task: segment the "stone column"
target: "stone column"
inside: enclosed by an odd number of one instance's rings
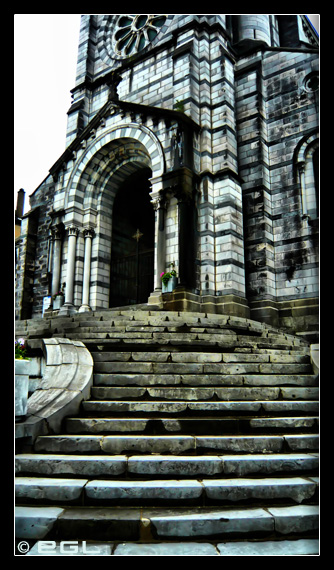
[[[162,188],[160,187],[151,193],[152,204],[155,211],[155,238],[154,261],[154,290],[151,294],[148,300],[148,304],[158,305],[162,307],[162,283],[160,275],[166,270],[166,235],[165,222],[167,203]],[[160,178],[155,185],[160,186],[161,182]]]
[[[165,272],[166,268],[166,247],[165,224],[165,217],[166,205],[165,200],[160,196],[154,203],[154,208],[156,212],[156,240],[155,263],[155,270],[156,268],[155,277],[154,290],[158,292],[162,292],[162,282],[160,276],[162,272]]]
[[[89,304],[90,281],[91,263],[91,258],[92,240],[95,233],[93,229],[85,229],[83,233],[84,233],[85,242],[84,261],[83,285],[82,298],[82,304],[80,308],[79,307],[79,312],[84,312],[92,310]]]
[[[77,236],[79,231],[76,226],[71,226],[67,228],[68,234],[68,241],[67,264],[66,280],[65,297],[65,303],[61,308],[59,314],[70,314],[76,311],[73,304],[74,296],[74,286],[75,264],[76,244]]]
[[[53,242],[53,246],[52,277],[52,283],[51,292],[52,296],[59,292],[60,286],[61,257],[62,241],[62,237],[63,233],[58,226],[53,226],[51,230]]]

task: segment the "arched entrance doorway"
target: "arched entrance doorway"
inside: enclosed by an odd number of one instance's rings
[[[155,216],[149,193],[151,189],[149,178],[153,175],[150,168],[141,168],[127,177],[125,181],[120,185],[114,200],[112,216],[112,235],[110,277],[110,290],[109,307],[115,307],[142,303],[146,303],[154,287],[154,230]]]

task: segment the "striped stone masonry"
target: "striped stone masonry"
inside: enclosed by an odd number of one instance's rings
[[[74,311],[105,309],[116,305],[112,260],[120,258],[121,231],[114,219],[114,205],[130,184],[133,193],[145,192],[131,205],[136,222],[127,223],[125,210],[120,225],[134,236],[138,227],[153,250],[149,282],[140,303],[153,302],[163,308],[168,300],[168,309],[190,308],[192,301],[198,307],[208,302],[214,311],[227,310],[249,316],[302,333],[313,331],[318,302],[318,67],[317,38],[303,15],[144,15],[82,15],[76,81],[72,91],[73,101],[68,113],[67,148],[50,169],[50,174],[31,197],[31,211],[23,221],[18,276],[17,317],[40,317],[44,297],[65,283],[65,304],[60,314],[70,314]],[[174,299],[161,296],[160,274],[167,271],[172,262],[179,278]],[[293,315],[295,301],[312,308],[310,314]],[[143,202],[151,204],[150,226],[144,219]],[[62,226],[61,241],[50,239],[55,229]],[[129,293],[119,306],[137,301]],[[33,247],[39,254],[34,271],[29,260],[34,261]],[[131,255],[126,248],[122,256]]]

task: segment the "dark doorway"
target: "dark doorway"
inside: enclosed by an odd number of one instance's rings
[[[153,175],[150,169],[146,168],[130,175],[120,187],[115,198],[113,209],[111,266],[110,301],[110,307],[123,306],[147,302],[149,295],[153,291],[154,275],[154,212],[149,193],[150,189],[149,177]]]

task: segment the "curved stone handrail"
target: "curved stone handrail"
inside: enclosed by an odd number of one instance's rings
[[[46,359],[46,364],[42,380],[38,389],[28,398],[27,419],[16,426],[16,436],[29,438],[32,444],[37,436],[60,432],[62,422],[65,416],[77,413],[82,400],[88,399],[93,381],[93,360],[90,353],[82,342],[63,338],[43,339],[43,349]]]
[[[310,356],[311,362],[313,369],[314,374],[319,374],[319,344],[312,344],[310,347]]]

